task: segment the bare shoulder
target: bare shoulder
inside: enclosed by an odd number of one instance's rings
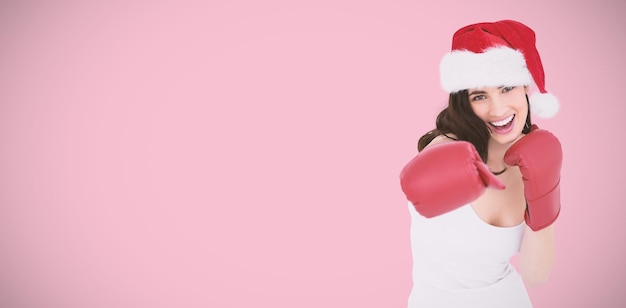
[[[456,135],[452,134],[441,134],[434,138],[424,149],[424,150],[434,145],[442,143],[457,141],[458,140]]]

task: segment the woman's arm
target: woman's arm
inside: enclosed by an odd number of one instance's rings
[[[512,145],[505,154],[504,160],[507,165],[515,165],[519,167],[524,185],[524,194],[526,201],[526,209],[524,217],[527,225],[524,233],[520,250],[519,266],[523,278],[528,286],[533,287],[543,284],[547,280],[555,258],[553,232],[553,223],[559,215],[561,206],[560,199],[560,173],[562,162],[562,151],[560,142],[554,135],[533,125],[531,131]]]
[[[555,258],[554,239],[554,226],[552,225],[538,231],[534,231],[527,225],[525,229],[520,249],[519,261],[520,273],[525,283],[530,287],[536,287],[546,282],[549,276]]]

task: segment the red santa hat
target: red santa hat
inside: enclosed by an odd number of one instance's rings
[[[511,20],[502,20],[491,23],[479,23],[466,26],[456,31],[453,37],[452,50],[444,56],[440,64],[440,78],[443,89],[450,93],[472,88],[497,86],[536,85],[539,92],[530,95],[531,112],[542,118],[551,118],[558,112],[559,106],[557,98],[545,90],[545,77],[540,57],[535,45],[536,40],[534,31],[522,23]]]

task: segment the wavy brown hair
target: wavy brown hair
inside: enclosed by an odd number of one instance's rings
[[[458,92],[450,94],[448,104],[446,108],[440,112],[436,119],[436,128],[428,132],[419,139],[418,144],[418,151],[422,151],[436,136],[451,134],[456,136],[455,140],[461,140],[469,142],[473,144],[485,164],[488,156],[488,143],[490,136],[490,131],[488,127],[473,111],[470,105],[469,97],[467,89]],[[527,95],[528,113],[522,133],[527,134],[532,126],[530,115],[530,108]]]

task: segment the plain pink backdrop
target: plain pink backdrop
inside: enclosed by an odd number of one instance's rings
[[[536,307],[620,307],[626,305],[624,253],[624,168],[618,149],[625,128],[623,101],[625,5],[618,1],[437,1],[428,5],[417,1],[140,1],[3,1],[0,5],[0,306],[9,308],[208,307],[405,307],[410,285],[409,213],[397,179],[400,169],[416,152],[416,138],[433,127],[436,114],[445,105],[446,95],[439,87],[438,65],[456,29],[472,22],[518,19],[536,30],[549,90],[560,98],[563,107],[555,119],[535,121],[561,138],[565,154],[562,176],[562,214],[557,223],[557,261],[548,284],[530,291]]]

